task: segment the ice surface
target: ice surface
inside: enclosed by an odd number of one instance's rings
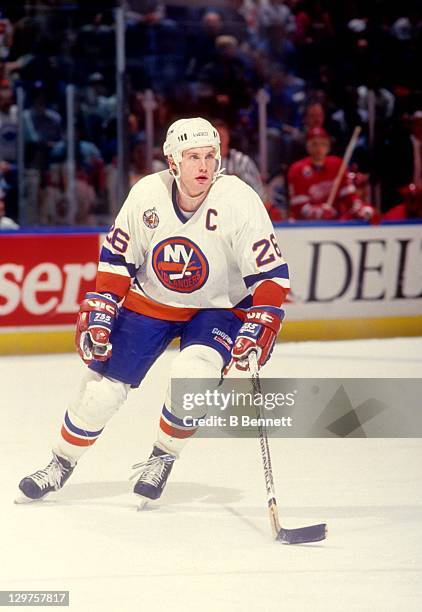
[[[84,456],[66,487],[38,504],[13,505],[19,478],[49,463],[51,446],[84,367],[75,355],[4,357],[0,359],[2,442],[0,590],[70,589],[70,610],[124,612],[155,610],[182,611],[362,611],[422,610],[422,439],[270,439],[278,504],[283,526],[291,527],[326,521],[329,529],[328,540],[319,544],[287,547],[271,540],[258,440],[251,439],[192,439],[175,467],[164,496],[155,508],[137,513],[128,478],[131,465],[147,456],[153,443],[170,361],[174,354],[170,350],[153,368],[141,389],[132,392],[125,407],[112,419],[95,447]],[[279,345],[264,375],[294,377],[422,377],[422,338]]]

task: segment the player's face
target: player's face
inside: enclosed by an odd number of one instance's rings
[[[315,104],[310,106],[309,106],[307,110],[305,119],[305,123],[308,128],[318,127],[322,127],[324,123],[324,110],[320,104]]]
[[[329,151],[329,142],[324,138],[313,138],[307,142],[307,149],[309,154],[314,162],[323,162]]]
[[[204,192],[210,187],[216,167],[215,151],[213,147],[196,147],[183,152],[182,156],[182,160],[180,164],[180,180],[184,189],[188,195],[193,196],[198,195]]]

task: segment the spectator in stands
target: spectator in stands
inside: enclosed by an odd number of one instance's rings
[[[295,15],[296,29],[292,36],[295,44],[295,65],[300,76],[308,82],[308,88],[313,89],[316,83],[320,78],[320,67],[327,64],[332,65],[338,61],[339,44],[334,42],[335,30],[333,26],[333,10],[336,6],[334,2],[329,6],[326,2],[314,1],[302,1],[290,0],[290,4]]]
[[[10,50],[12,44],[13,38],[13,27],[9,19],[5,16],[3,14],[2,10],[0,10],[0,62],[6,62],[9,56]]]
[[[231,147],[230,146],[230,132],[228,124],[221,120],[217,119],[212,122],[218,131],[220,137],[221,157],[222,168],[225,168],[226,174],[238,176],[255,190],[265,203],[266,198],[265,189],[259,171],[254,161],[247,155]]]
[[[94,11],[89,22],[82,25],[79,29],[76,40],[75,51],[77,67],[77,76],[82,78],[81,85],[87,76],[97,71],[104,75],[108,69],[110,73],[114,72],[113,63],[115,60],[115,28],[113,16],[111,12],[98,12]]]
[[[105,187],[104,164],[101,154],[97,146],[86,138],[83,122],[79,118],[75,126],[75,150],[76,166],[80,169],[80,174],[84,176],[84,180],[92,186],[100,197]],[[67,152],[67,144],[66,140],[62,140],[53,147],[51,154],[51,159],[52,163],[65,163]]]
[[[19,229],[19,225],[12,219],[6,216],[5,192],[0,185],[0,230],[14,230]]]
[[[4,190],[7,192],[7,209],[12,216],[17,216],[17,140],[18,129],[17,106],[14,102],[14,98],[12,89],[7,80],[0,82],[0,181],[3,185]]]
[[[158,172],[166,169],[167,165],[163,162],[153,157],[152,164],[152,168],[148,170],[147,165],[147,157],[146,138],[144,132],[140,132],[131,139],[130,154],[129,181],[130,186],[132,186],[139,180],[148,174]]]
[[[273,175],[278,172],[280,167],[284,168],[291,162],[293,140],[297,137],[301,121],[300,114],[301,106],[305,96],[304,90],[305,82],[292,74],[288,74],[280,65],[271,65],[269,78],[264,88],[269,97],[267,109],[267,135],[269,151],[269,174]]]
[[[264,48],[270,55],[273,62],[282,63],[289,71],[294,68],[295,61],[296,49],[292,40],[292,36],[296,28],[296,21],[290,9],[284,0],[259,0],[258,7],[258,19],[260,26],[260,46]]]
[[[100,72],[90,74],[87,80],[87,85],[81,93],[81,99],[80,108],[85,124],[88,137],[96,143],[100,143],[102,139],[102,128],[116,113],[116,96],[112,95],[108,96],[105,88],[104,77]]]
[[[233,36],[238,40],[240,45],[248,41],[249,37],[248,24],[244,14],[244,0],[228,0],[224,8],[224,17],[226,24],[226,33]]]
[[[47,177],[47,185],[42,194],[40,209],[41,215],[41,222],[45,224],[58,224],[75,223],[79,225],[95,225],[95,213],[105,207],[106,195],[106,181],[104,163],[99,150],[95,144],[86,139],[83,123],[79,118],[75,127],[75,166],[76,170],[75,193],[75,206],[73,211],[69,198],[66,163],[67,151],[67,140],[62,140],[55,145],[51,152],[51,164]]]
[[[38,223],[40,189],[43,185],[44,176],[49,167],[51,150],[59,142],[62,136],[62,118],[55,110],[47,107],[45,87],[42,83],[36,82],[31,93],[32,100],[30,106],[23,111],[23,125],[25,145],[25,180],[27,188],[27,196],[28,224]]]
[[[307,133],[314,128],[322,128],[329,132],[331,136],[331,147],[334,148],[334,139],[332,136],[332,129],[328,128],[327,123],[330,123],[327,119],[325,107],[319,100],[311,100],[306,104],[303,117],[303,123],[301,129],[292,134],[292,142],[289,162],[292,163],[306,156],[307,152],[306,145]]]
[[[367,109],[363,108],[359,105],[359,96],[357,88],[352,86],[346,86],[342,91],[339,97],[337,110],[332,114],[331,119],[335,128],[340,147],[346,147],[356,125],[366,125],[368,121],[368,113]]]
[[[200,22],[193,32],[190,38],[189,47],[191,55],[188,62],[187,73],[188,77],[194,79],[198,76],[202,68],[214,60],[216,51],[215,42],[218,36],[224,34],[224,23],[222,15],[216,10],[211,9],[204,12]]]
[[[266,89],[270,97],[268,107],[268,122],[269,126],[274,127],[287,133],[291,133],[292,128],[299,128],[301,120],[300,114],[301,106],[304,100],[305,94],[304,95],[305,82],[301,79],[296,77],[292,74],[287,73],[281,65],[272,65],[271,71]]]
[[[23,111],[23,117],[25,141],[37,147],[46,147],[50,149],[62,138],[62,119],[59,113],[52,109],[47,107],[46,98],[46,93],[41,83],[36,83],[34,90],[32,103],[29,108]]]
[[[326,220],[339,219],[343,220],[350,219],[373,219],[375,212],[373,207],[362,201],[356,193],[356,189],[346,172],[343,176],[341,182],[332,202],[329,201],[332,189],[342,163],[342,158],[328,155],[330,150],[330,138],[327,132],[321,128],[313,128],[307,134],[307,149],[309,156],[293,164],[288,171],[288,179],[290,202],[290,218],[298,220],[322,219]]]
[[[272,26],[281,26],[284,32],[286,32],[290,34],[296,32],[296,20],[286,1],[284,0],[258,0],[258,18],[260,25],[264,32]]]
[[[283,180],[286,166],[306,155],[306,132],[312,128],[325,128],[335,142],[335,152],[344,150],[356,125],[364,126],[353,158],[359,172],[371,173],[372,186],[379,177],[382,183],[382,203],[385,208],[401,203],[400,186],[421,183],[421,117],[416,113],[395,126],[396,118],[421,108],[419,58],[421,51],[420,1],[412,0],[397,6],[389,1],[340,3],[329,0],[227,0],[221,10],[210,2],[206,9],[191,2],[187,10],[159,0],[125,0],[127,31],[126,47],[129,96],[150,87],[168,106],[158,105],[156,112],[156,134],[176,115],[185,115],[187,110],[225,118],[238,148],[252,156],[257,146],[257,106],[254,99],[257,90],[263,86],[269,95],[267,136],[269,177],[278,176],[272,191],[282,203],[284,197]],[[49,139],[58,125],[50,114],[64,107],[64,86],[73,81],[83,95],[81,108],[86,134],[84,140],[98,146],[107,164],[114,158],[116,145],[113,111],[107,95],[115,85],[115,26],[112,0],[69,3],[64,7],[62,0],[3,3],[0,16],[0,173],[7,182],[6,198],[8,215],[16,219],[16,111],[10,82],[29,91],[35,81],[42,81],[51,107],[47,108]],[[29,136],[38,130],[25,121],[27,148],[25,177],[29,210],[38,209],[38,190],[51,157],[43,138]],[[368,152],[368,104],[372,98],[371,89],[376,91],[376,120],[372,151]],[[144,112],[141,108],[131,134],[144,130]],[[99,174],[85,169],[97,198]],[[305,95],[314,101],[303,113]],[[84,144],[80,152],[80,167],[87,152]]]
[[[245,69],[245,60],[238,48],[238,42],[233,36],[223,35],[216,38],[216,58],[201,70],[199,77],[200,84],[199,95],[202,99],[202,110],[207,114],[217,111],[229,124],[233,124],[237,120],[239,109],[248,107],[251,102],[253,95],[250,78]]]
[[[97,204],[98,199],[94,189],[87,179],[86,175],[79,165],[77,164],[74,191],[74,203],[72,202],[68,188],[67,173],[65,163],[56,163],[52,165],[48,174],[46,186],[42,190],[40,200],[39,222],[43,225],[73,225],[92,226],[96,224],[95,208]]]
[[[412,115],[404,114],[402,118],[391,131],[391,135],[386,141],[384,148],[380,151],[379,162],[380,170],[383,174],[384,189],[383,198],[387,208],[394,206],[401,202],[402,195],[399,190],[405,186],[413,183],[418,189],[422,187],[422,110],[417,110]]]
[[[417,110],[412,116],[410,124],[410,133],[411,153],[409,157],[409,163],[411,161],[411,169],[413,182],[419,190],[422,188],[422,110]]]
[[[264,202],[270,217],[274,222],[287,221],[289,216],[288,205],[288,199],[286,191],[286,178],[284,172],[280,172],[271,178],[266,185],[267,197],[267,201]]]
[[[418,187],[413,183],[412,183],[400,189],[401,194],[403,199],[401,203],[387,211],[382,218],[383,220],[392,221],[410,219],[422,219],[422,187]]]
[[[149,87],[158,93],[165,94],[180,84],[185,72],[187,57],[187,52],[185,31],[176,21],[166,18],[165,5],[155,0],[148,0],[140,3],[132,3],[133,10],[128,12],[128,20],[126,34],[126,43],[127,65],[136,89],[141,90]]]

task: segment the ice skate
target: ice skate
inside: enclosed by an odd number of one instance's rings
[[[53,458],[46,468],[39,470],[32,474],[22,479],[19,484],[20,494],[16,500],[16,503],[24,503],[39,500],[52,491],[60,490],[72,473],[76,464],[77,463],[53,453]]]
[[[148,460],[134,465],[133,467],[136,471],[131,478],[139,477],[134,487],[134,493],[143,498],[143,502],[138,509],[142,509],[148,501],[155,500],[161,496],[176,457],[155,446]]]

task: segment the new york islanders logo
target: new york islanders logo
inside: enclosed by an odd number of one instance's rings
[[[191,293],[203,287],[208,277],[209,271],[209,265],[205,256],[197,245],[189,239],[184,237],[175,236],[162,241],[153,248],[152,266],[158,278],[164,287],[171,290],[182,293]]]

